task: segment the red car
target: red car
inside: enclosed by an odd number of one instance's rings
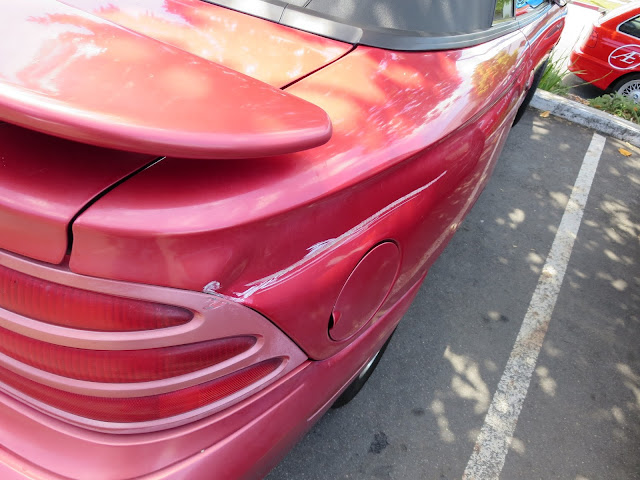
[[[609,90],[631,98],[636,102],[640,102],[640,5],[637,1],[628,5],[615,9],[597,20],[590,33],[581,44],[577,45],[571,53],[569,70],[578,76],[603,90]]]
[[[363,1],[317,0],[308,1],[172,0],[6,0],[0,22],[0,278],[0,479],[90,478],[94,480],[136,478],[226,479],[259,477],[267,473],[330,406],[347,402],[363,385],[429,269],[485,186],[518,111],[522,112],[544,62],[563,29],[565,11],[547,0],[516,19],[512,0],[431,2],[385,0],[382,11]]]

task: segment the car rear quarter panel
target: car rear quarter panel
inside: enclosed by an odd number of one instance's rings
[[[530,13],[525,17],[521,18],[520,21],[525,21],[527,17],[532,16],[536,18],[533,22],[524,24],[522,30],[526,37],[530,45],[529,47],[531,70],[534,70],[549,54],[551,49],[555,46],[559,39],[565,23],[566,10],[554,6],[542,15],[534,11]]]
[[[398,243],[402,256],[399,274],[390,296],[371,322],[381,317],[428,269],[476,199],[489,176],[507,133],[526,84],[527,43],[520,31],[468,49],[422,53],[393,52],[361,46],[348,55],[286,90],[321,107],[329,114],[334,126],[333,138],[324,146],[295,154],[252,160],[210,162],[168,158],[101,198],[75,222],[71,270],[90,275],[197,290],[232,298],[265,314],[298,343],[313,358],[327,358],[352,341],[332,342],[327,331],[332,308],[345,281],[364,254],[381,241],[390,240]]]

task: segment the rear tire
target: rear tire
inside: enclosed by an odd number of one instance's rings
[[[359,392],[370,377],[380,361],[395,332],[395,329],[378,352],[372,356],[365,366],[362,369],[359,374],[337,399],[333,404],[331,408],[336,409],[345,405],[351,401]]]
[[[636,103],[640,103],[640,74],[630,74],[616,81],[612,87],[612,89],[614,92],[629,98]]]
[[[514,126],[520,121],[523,116],[533,97],[547,66],[548,60],[545,60],[543,64],[538,67],[534,74],[533,82],[526,95],[523,101],[518,110],[514,120],[512,126]]]

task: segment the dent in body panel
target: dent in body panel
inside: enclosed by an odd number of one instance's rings
[[[242,292],[234,292],[234,295],[239,298],[245,300],[260,291],[276,285],[281,280],[286,280],[287,275],[302,267],[305,263],[309,262],[318,256],[346,240],[356,237],[370,228],[379,220],[386,215],[391,213],[407,201],[423,192],[443,177],[448,172],[445,170],[436,178],[425,185],[419,188],[390,204],[351,229],[337,237],[316,243],[307,249],[309,252],[304,258],[290,266],[274,274],[246,285],[248,289]]]

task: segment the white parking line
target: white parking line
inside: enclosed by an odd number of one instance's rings
[[[550,251],[531,300],[520,330],[504,371],[500,380],[463,476],[463,480],[481,480],[498,479],[503,466],[536,363],[553,311],[582,218],[595,173],[605,144],[605,137],[595,133],[584,159]]]

